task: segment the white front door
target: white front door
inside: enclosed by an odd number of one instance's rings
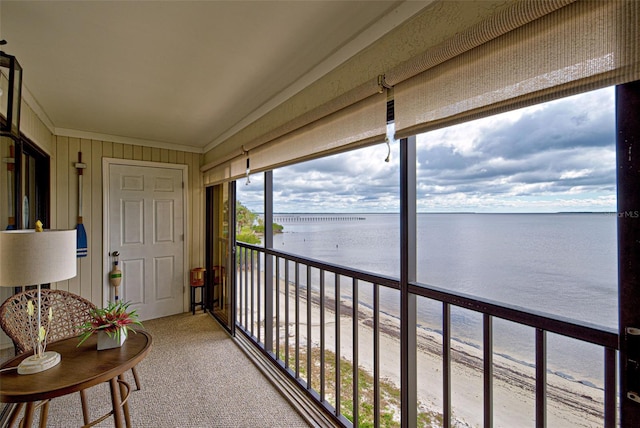
[[[122,280],[118,290],[119,300],[131,303],[131,308],[137,309],[141,320],[157,318],[184,312],[184,283],[185,279],[184,256],[184,207],[183,168],[164,167],[162,163],[148,166],[108,163],[108,197],[105,198],[108,230],[108,253],[119,252],[119,268],[122,272]],[[107,300],[115,301],[115,287],[108,286]],[[107,271],[111,270],[114,258],[110,257]]]

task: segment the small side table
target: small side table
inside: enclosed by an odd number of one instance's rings
[[[89,422],[88,426],[94,425],[110,416],[114,417],[115,428],[132,427],[128,400],[130,387],[124,380],[124,372],[135,366],[146,357],[152,346],[152,336],[145,331],[139,329],[136,334],[130,334],[121,348],[97,351],[97,335],[93,335],[78,347],[78,337],[52,342],[46,349],[58,352],[61,356],[61,361],[57,366],[39,373],[28,375],[17,374],[17,370],[8,371],[0,374],[0,403],[18,403],[10,415],[8,426],[12,426],[19,418],[22,407],[26,408],[21,426],[31,427],[34,418],[35,402],[51,399],[86,389],[103,382],[109,382],[112,406],[112,410],[93,422]],[[30,356],[31,352],[26,352],[6,362],[1,368],[17,367],[22,360]],[[43,407],[41,426],[46,425],[47,413],[47,403]]]
[[[203,311],[206,311],[206,290],[205,285],[206,283],[205,278],[206,268],[199,267],[191,269],[190,274],[190,279],[191,293],[190,291],[191,302],[190,302],[192,314],[195,315],[195,307],[200,305]],[[196,289],[200,288],[200,300],[198,303],[196,300]]]
[[[206,289],[204,284],[196,285],[191,284],[190,289],[190,301],[192,314],[196,315],[195,314],[196,306],[200,306],[204,312],[206,310],[205,306],[206,298]],[[196,301],[196,289],[200,289],[200,301]]]

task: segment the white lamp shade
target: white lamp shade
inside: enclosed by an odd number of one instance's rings
[[[77,257],[76,242],[76,230],[47,230],[40,232],[29,230],[0,231],[0,286],[7,287],[51,283],[68,279],[76,276]]]

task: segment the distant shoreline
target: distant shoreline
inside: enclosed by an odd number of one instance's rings
[[[536,215],[581,214],[593,214],[616,215],[620,214],[616,211],[562,211],[540,212],[489,212],[467,211],[434,211],[432,212],[417,212],[418,215],[450,215],[464,215],[468,214],[485,215]],[[383,215],[399,215],[399,212],[299,212],[281,212],[272,214],[275,216],[350,216]],[[264,212],[256,212],[257,215],[264,216]]]

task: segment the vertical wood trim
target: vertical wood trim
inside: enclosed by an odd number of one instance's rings
[[[50,228],[57,228],[57,218],[58,220],[57,209],[58,202],[57,193],[57,157],[58,159],[57,150],[57,137],[52,135],[50,145],[51,149],[50,158],[50,189],[49,187],[50,197],[49,201],[50,205]]]
[[[151,161],[152,157],[152,149],[149,147],[142,147],[142,160],[147,161]]]
[[[187,199],[188,201],[188,206],[190,209],[187,214],[189,219],[187,233],[188,231],[189,236],[194,237],[192,244],[189,249],[189,258],[194,268],[197,263],[200,266],[194,246],[197,241],[197,237],[194,236],[195,220],[195,213],[197,213],[195,191],[196,187],[194,178],[191,172],[193,170],[192,163],[192,154],[188,152],[185,156],[185,164],[187,164],[189,168],[187,177],[184,177],[188,180],[189,190]]]
[[[186,203],[185,216],[188,220],[185,226],[185,239],[187,244],[186,248],[187,264],[188,267],[204,266],[203,261],[198,258],[198,246],[200,246],[200,242],[199,238],[202,233],[195,233],[197,229],[194,217],[199,210],[195,203],[196,199],[194,195],[198,191],[193,179],[194,169],[192,160],[194,155],[186,154],[184,163],[188,166],[184,177],[185,183]],[[185,305],[188,301],[188,296],[185,295]],[[187,272],[185,272],[185,282],[187,278]]]
[[[133,159],[133,146],[129,144],[127,144],[123,146],[123,158],[126,159]]]
[[[68,228],[68,193],[69,179],[67,166],[69,149],[69,141],[67,137],[58,137],[56,143],[56,151],[57,155],[56,160],[56,186],[57,192],[56,196],[57,202],[56,211],[57,217],[55,227],[59,229],[64,229]],[[69,280],[57,282],[56,288],[69,291]]]
[[[114,143],[113,146],[113,157],[118,158],[123,158],[123,144],[121,143]]]
[[[133,149],[133,160],[142,160],[142,147],[140,146],[134,146]]]
[[[203,181],[203,177],[200,171],[200,167],[202,160],[202,155],[200,154],[195,155],[196,161],[194,166],[192,169],[192,174],[194,174],[197,180],[197,185],[196,189],[198,193],[199,203],[197,215],[197,226],[196,234],[199,238],[199,241],[194,243],[200,251],[200,259],[202,264],[206,263],[205,246],[205,238],[204,233],[205,227],[205,208],[206,202]]]
[[[55,137],[28,104],[23,100],[21,107],[20,128],[21,132],[25,134],[29,139],[35,143],[48,154],[52,154],[55,150],[56,141]]]
[[[109,142],[103,142],[102,145],[102,153],[103,157],[113,157],[113,143]]]
[[[80,139],[69,137],[68,154],[65,164],[68,174],[68,209],[67,224],[66,228],[71,229],[76,229],[78,210],[78,176],[75,165],[78,159],[77,157],[80,150]],[[81,287],[81,282],[82,270],[84,266],[80,261],[77,265],[77,275],[69,280],[69,286],[68,291],[82,296]]]
[[[102,217],[102,155],[103,145],[101,141],[92,141],[91,162],[88,166],[88,174],[91,178],[90,183],[91,183],[90,190],[93,196],[91,200],[91,207],[90,211],[92,219],[91,235],[89,237],[92,249],[88,256],[91,260],[92,269],[91,286],[91,294],[87,296],[83,296],[96,305],[101,306],[103,297],[102,292],[103,277],[102,270],[102,250],[103,246],[102,233],[103,220]]]
[[[87,167],[83,172],[82,194],[83,204],[82,208],[83,222],[87,235],[87,247],[88,253],[87,257],[79,258],[79,264],[80,296],[92,296],[92,269],[91,256],[94,249],[91,242],[93,217],[91,208],[92,206],[92,193],[91,189],[92,181],[92,177],[89,168],[92,168],[92,144],[91,140],[81,139],[79,151],[82,152],[82,159],[83,163],[87,164]]]
[[[198,153],[197,158],[198,160],[196,166],[191,173],[195,174],[198,178],[198,189],[200,196],[200,210],[198,215],[199,221],[199,228],[196,234],[200,237],[200,241],[198,244],[201,252],[201,256],[203,263],[206,263],[206,241],[205,237],[206,221],[206,194],[204,184],[204,179],[203,174],[200,173],[200,167],[203,161],[203,155]]]
[[[185,225],[185,231],[188,235],[193,237],[193,212],[196,210],[192,209],[193,207],[194,200],[193,193],[193,189],[194,189],[192,177],[190,173],[191,167],[191,154],[187,154],[185,157],[185,163],[189,169],[185,177],[182,178],[185,180],[185,185],[188,189],[187,194],[187,205],[190,209],[187,211],[186,215],[188,220]],[[190,261],[190,268],[197,266],[197,261],[194,252],[193,246],[189,246],[188,251],[188,257]]]
[[[202,189],[200,185],[199,162],[199,155],[192,152],[191,157],[190,169],[189,171],[192,178],[192,183],[190,187],[192,198],[192,203],[190,204],[192,223],[192,247],[194,251],[194,257],[198,265],[204,265],[205,261],[204,254],[204,246],[202,220],[201,220],[204,209],[202,194]]]
[[[8,181],[7,172],[9,169],[9,164],[4,163],[4,158],[9,157],[9,148],[12,140],[0,136],[0,228],[4,229],[8,224],[9,205],[13,205],[6,202],[8,197],[7,188]],[[12,294],[9,294],[5,297],[9,297]]]
[[[151,161],[156,162],[160,162],[161,158],[160,153],[160,149],[155,147],[151,149]]]
[[[191,209],[191,219],[192,224],[190,237],[192,237],[191,246],[194,252],[193,258],[193,262],[200,266],[204,266],[204,260],[203,251],[204,247],[203,240],[203,233],[197,233],[203,230],[201,220],[203,211],[202,188],[200,184],[199,161],[197,154],[191,154],[191,161],[189,165],[189,172],[191,179],[190,192],[192,196],[192,203],[188,205]]]

